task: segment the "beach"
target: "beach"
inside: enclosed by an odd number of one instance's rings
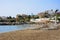
[[[60,29],[56,30],[21,30],[15,31],[4,33],[0,33],[0,40],[60,40]]]

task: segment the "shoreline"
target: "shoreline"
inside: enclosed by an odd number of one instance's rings
[[[18,22],[0,22],[0,25],[18,25],[29,24],[40,24],[42,23],[38,23],[30,22],[20,22],[22,23]]]
[[[28,22],[0,22],[0,25],[16,25],[27,24],[34,24],[36,23]]]

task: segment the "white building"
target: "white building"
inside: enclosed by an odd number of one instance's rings
[[[32,19],[29,21],[34,22],[38,22],[49,21],[50,18],[41,18],[39,19]]]
[[[46,22],[50,21],[51,22],[55,22],[55,20],[50,20],[50,18],[42,18],[38,19],[31,19],[30,22]],[[57,22],[59,22],[58,19]]]

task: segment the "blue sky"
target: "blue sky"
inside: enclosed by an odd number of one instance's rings
[[[0,16],[16,16],[18,14],[32,14],[30,13],[36,14],[42,11],[53,9],[55,10],[56,9],[60,9],[60,0],[0,0]]]

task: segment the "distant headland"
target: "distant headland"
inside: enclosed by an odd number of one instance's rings
[[[32,12],[32,15],[20,14],[22,15],[18,14],[17,13],[16,17],[9,16],[5,17],[7,16],[0,16],[0,25],[16,25],[25,24],[28,23],[26,24],[31,23],[37,23],[38,22],[39,23],[42,19],[44,22],[45,18],[47,20],[52,20],[54,23],[55,18],[54,17],[56,16],[57,21],[60,22],[60,11],[58,9],[54,11],[55,10],[50,9],[52,10],[47,10],[43,12],[37,13],[37,15],[34,15]]]

